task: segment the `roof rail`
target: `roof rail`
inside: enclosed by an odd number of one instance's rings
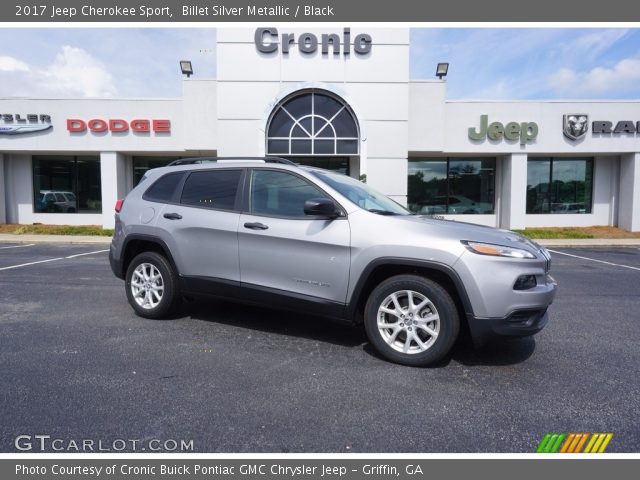
[[[173,166],[208,163],[215,163],[219,161],[261,161],[265,163],[277,163],[295,166],[298,165],[290,160],[278,157],[267,156],[265,157],[198,157],[178,159],[168,164],[168,166]]]

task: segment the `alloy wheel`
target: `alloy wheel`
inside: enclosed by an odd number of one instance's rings
[[[436,308],[429,298],[418,292],[411,290],[401,290],[388,295],[380,304],[377,314],[377,324],[379,332],[386,343],[396,351],[407,354],[417,354],[426,351],[435,343],[440,331],[440,318]]]
[[[161,274],[157,267],[150,263],[142,263],[135,268],[131,280],[131,292],[137,304],[145,309],[154,309],[162,300],[164,292],[164,282]]]

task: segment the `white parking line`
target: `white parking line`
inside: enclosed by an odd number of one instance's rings
[[[68,256],[64,258],[69,259],[87,255],[90,255],[100,253],[108,252],[109,250],[107,249],[105,250],[103,250],[91,252],[82,253],[69,256]]]
[[[4,249],[21,248],[33,246],[36,244],[26,244],[24,245],[18,245],[10,246],[0,247],[0,250]]]
[[[553,253],[567,256],[595,262],[630,269],[640,271],[640,267],[638,267],[627,265],[610,262],[591,258],[567,253],[553,250],[549,249],[549,251]]]
[[[18,268],[33,265],[61,260],[66,259],[71,259],[82,256],[95,254],[100,253],[108,252],[110,250],[99,250],[101,251],[96,251],[77,254],[65,257],[60,257],[38,261],[4,267],[0,267],[0,271]]]
[[[27,263],[16,265],[5,267],[0,268],[0,271],[18,268],[37,264],[55,261],[64,259],[64,257],[58,257],[60,258],[56,258]]]

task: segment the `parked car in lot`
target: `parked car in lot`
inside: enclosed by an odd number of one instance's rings
[[[77,199],[74,193],[66,191],[41,190],[36,200],[36,209],[38,212],[61,213],[75,213],[77,210]]]
[[[437,196],[432,198],[426,202],[419,204],[419,213],[431,215],[438,214],[488,214],[493,212],[493,208],[490,203],[478,202],[461,195],[452,195],[448,196]]]
[[[550,213],[555,214],[565,214],[586,213],[586,209],[584,203],[552,203],[551,206]]]
[[[490,335],[525,336],[537,333],[548,322],[547,308],[555,296],[556,283],[549,274],[550,255],[543,247],[513,232],[412,214],[399,204],[350,177],[322,169],[298,166],[280,158],[223,160],[191,159],[148,171],[136,188],[116,204],[115,231],[109,254],[113,274],[125,280],[126,297],[137,314],[149,318],[165,318],[182,297],[206,295],[335,318],[352,323],[363,323],[370,342],[387,359],[407,365],[427,365],[443,357],[451,349],[463,323],[468,326],[473,338],[480,343]]]

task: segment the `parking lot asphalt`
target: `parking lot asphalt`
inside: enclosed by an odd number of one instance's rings
[[[111,274],[104,245],[22,244],[1,243],[0,258],[0,452],[14,452],[17,435],[47,435],[67,441],[100,440],[109,446],[114,439],[192,440],[197,452],[533,452],[546,432],[613,432],[607,452],[640,452],[640,348],[640,248],[601,249],[554,249],[552,272],[560,286],[548,326],[534,338],[495,342],[478,351],[461,341],[446,360],[431,368],[409,368],[385,362],[374,353],[361,328],[343,326],[321,319],[216,301],[200,301],[185,305],[172,320],[154,321],[136,317],[126,301],[123,282]]]

